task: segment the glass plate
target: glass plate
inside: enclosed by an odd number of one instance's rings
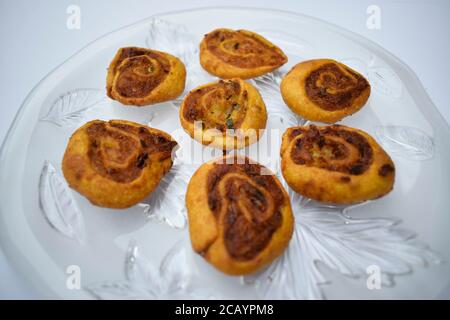
[[[448,265],[450,214],[449,179],[450,157],[449,128],[435,108],[414,73],[400,61],[374,43],[317,19],[281,11],[241,8],[209,8],[158,15],[111,33],[91,43],[54,70],[39,83],[26,98],[2,146],[0,158],[0,239],[3,248],[16,269],[42,293],[42,297],[75,298],[265,298],[269,299],[372,298],[435,298],[448,285],[450,274]],[[266,269],[248,277],[232,277],[221,274],[193,252],[190,246],[184,204],[184,193],[191,174],[202,162],[216,156],[217,152],[195,142],[180,129],[177,109],[181,99],[144,108],[125,107],[105,97],[106,70],[117,49],[123,46],[147,46],[177,55],[185,62],[188,72],[187,90],[213,79],[200,68],[198,60],[198,44],[204,34],[217,27],[242,28],[259,32],[282,48],[290,61],[278,71],[251,81],[260,89],[269,111],[268,129],[260,142],[242,151],[274,170],[284,184],[278,169],[279,139],[285,128],[306,122],[293,114],[282,102],[278,88],[281,77],[293,65],[305,59],[329,57],[342,61],[365,75],[373,86],[369,104],[356,114],[343,120],[343,124],[363,129],[375,137],[392,156],[397,168],[395,190],[381,199],[354,206],[326,206],[301,197],[289,190],[296,219],[295,233],[287,251]],[[94,206],[78,193],[68,188],[61,174],[61,159],[71,133],[85,121],[96,119],[126,119],[147,124],[171,133],[181,146],[173,168],[153,194],[138,205],[125,210],[113,210]],[[277,133],[270,140],[270,132]]]

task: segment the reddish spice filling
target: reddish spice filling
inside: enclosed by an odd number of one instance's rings
[[[303,135],[295,141],[291,153],[291,157],[294,163],[309,166],[317,167],[332,171],[336,171],[352,175],[359,175],[364,173],[373,162],[373,150],[366,138],[360,134],[356,132],[346,130],[337,125],[321,128],[312,125],[308,128],[303,128],[300,130],[294,130],[297,135],[290,134],[292,139],[301,134]],[[352,145],[358,152],[357,158],[346,160],[350,156],[350,151],[345,143]]]
[[[379,169],[378,174],[383,177],[384,177],[395,171],[395,168],[390,164],[383,164]]]
[[[355,99],[359,97],[369,86],[369,84],[366,79],[348,68],[345,69],[349,74],[344,73],[338,66],[332,63],[328,63],[313,71],[310,74],[305,81],[305,87],[306,93],[310,100],[317,104],[321,108],[329,111],[333,111],[347,108],[351,106]],[[330,90],[337,90],[334,92],[330,92]]]
[[[241,68],[255,68],[265,66],[277,67],[283,65],[287,60],[286,58],[277,48],[271,47],[257,38],[240,31],[231,31],[217,30],[206,35],[204,41],[206,42],[208,50],[217,57],[226,63]]]
[[[209,86],[198,89],[191,92],[186,97],[183,109],[183,115],[185,119],[191,122],[202,121],[203,125],[203,129],[217,129],[224,132],[228,129],[235,129],[239,128],[245,117],[247,111],[248,97],[247,91],[243,89],[238,81],[230,80],[221,80],[216,83]]]
[[[102,176],[120,183],[127,183],[132,181],[139,177],[143,169],[148,165],[151,156],[156,157],[155,161],[161,161],[170,157],[172,150],[177,144],[175,141],[170,140],[165,136],[152,133],[145,127],[137,127],[126,124],[111,121],[109,122],[95,122],[86,128],[90,143],[88,155],[91,160],[91,164],[94,170]]]
[[[280,208],[284,201],[284,196],[283,192],[273,176],[260,174],[262,166],[257,164],[215,164],[208,177],[208,205],[215,215],[218,221],[222,221],[224,228],[224,241],[228,252],[236,260],[250,260],[257,256],[270,242],[273,234],[282,225],[282,216],[280,212]],[[225,184],[224,192],[218,189],[218,184],[222,179],[226,179],[226,174],[236,173],[241,176],[228,178]],[[266,197],[262,190],[270,192],[270,198]],[[252,181],[255,185],[248,181]]]
[[[129,98],[139,98],[147,96],[153,90],[163,82],[170,70],[170,63],[166,57],[159,53],[149,50],[130,47],[132,48],[122,48],[121,55],[114,67],[114,74],[120,73],[115,83],[115,89],[121,96]]]

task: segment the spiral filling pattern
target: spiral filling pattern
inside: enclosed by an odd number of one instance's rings
[[[275,231],[279,229],[283,222],[280,208],[285,201],[283,191],[272,175],[261,175],[262,166],[257,164],[220,164],[216,163],[209,174],[207,183],[208,191],[208,204],[210,209],[223,229],[224,242],[228,252],[234,259],[244,261],[252,259],[268,246]]]
[[[353,103],[369,86],[369,84],[365,78],[357,73],[346,67],[331,63],[327,63],[316,69],[309,74],[305,81],[305,90],[309,99],[317,104],[321,108],[328,111],[334,111],[350,107]]]
[[[248,107],[248,92],[243,87],[239,81],[231,80],[222,80],[211,85],[194,90],[186,98],[183,113],[183,117],[190,122],[202,121],[203,129],[217,129],[224,133],[228,129],[235,129],[239,128],[245,117]]]
[[[369,167],[373,161],[373,149],[365,137],[358,133],[353,131],[348,131],[336,125],[320,128],[320,129],[313,125],[308,128],[298,128],[293,131],[291,135],[293,146],[291,153],[291,158],[296,164],[322,168],[327,170],[340,172],[355,175],[363,174]]]
[[[102,176],[120,183],[129,183],[139,177],[142,171],[148,164],[152,157],[156,157],[155,161],[161,161],[171,157],[172,149],[178,144],[163,135],[153,133],[144,127],[137,127],[121,123],[116,123],[111,121],[107,123],[103,122],[95,122],[88,126],[86,130],[89,140],[88,154],[93,169]]]
[[[265,66],[278,66],[284,64],[286,61],[286,57],[275,49],[262,41],[256,37],[249,34],[241,30],[236,31],[226,30],[216,30],[206,35],[205,38],[207,48],[212,54],[226,63],[241,68],[255,68]]]
[[[162,54],[154,51],[140,48],[129,47],[121,49],[121,53],[113,71],[116,79],[114,82],[114,89],[122,96],[128,98],[141,98],[146,96],[151,93],[154,89],[164,81],[171,69],[170,61]],[[109,88],[108,94],[111,95],[112,88]]]

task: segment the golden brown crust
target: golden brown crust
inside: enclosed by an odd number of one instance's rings
[[[184,64],[177,58],[167,53],[143,48],[133,47],[125,47],[118,50],[108,69],[107,80],[107,95],[111,98],[127,105],[143,106],[171,100],[176,98],[183,92],[185,85],[186,72]]]
[[[271,262],[285,250],[293,233],[294,220],[288,195],[277,178],[273,175],[265,175],[260,172],[267,173],[266,169],[259,164],[251,163],[248,158],[227,156],[203,164],[195,173],[190,180],[186,195],[186,204],[188,212],[190,235],[193,249],[218,269],[225,273],[232,275],[241,275],[255,272]]]
[[[223,79],[236,78],[247,79],[257,77],[272,71],[278,68],[287,62],[287,57],[282,50],[263,37],[253,32],[245,30],[234,30],[221,28],[212,31],[205,36],[200,45],[200,62],[203,68],[210,73]]]
[[[297,192],[309,198],[328,203],[343,204],[356,203],[381,197],[392,190],[395,177],[395,169],[394,164],[389,156],[376,142],[370,135],[360,130],[344,126],[335,125],[318,127],[312,126],[294,127],[287,129],[283,136],[281,150],[282,164],[282,173],[288,185]]]
[[[281,85],[281,93],[286,104],[296,113],[308,120],[333,123],[360,110],[367,101],[370,94],[370,86],[366,79],[360,74],[341,63],[330,59],[320,59],[301,62],[293,67],[286,75],[283,79]]]
[[[242,148],[255,142],[261,137],[263,129],[266,127],[267,117],[266,108],[261,96],[255,87],[240,79],[232,79],[228,80],[222,80],[201,86],[191,91],[185,98],[180,108],[180,120],[183,127],[190,136],[203,144],[208,145],[225,150]]]
[[[170,169],[172,165],[172,150],[178,144],[165,132],[125,120],[111,120],[107,122],[99,120],[95,120],[87,123],[75,131],[71,137],[67,146],[62,163],[63,173],[70,187],[87,197],[93,204],[104,207],[117,208],[124,208],[134,205],[150,194],[157,186],[160,180]]]

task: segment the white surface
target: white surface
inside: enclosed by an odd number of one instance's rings
[[[2,1],[0,5],[0,30],[2,45],[0,66],[2,70],[0,77],[0,95],[2,99],[0,126],[0,139],[2,140],[19,106],[32,87],[48,72],[84,45],[105,33],[157,13],[209,5],[221,5],[220,1],[161,2],[155,1],[132,1],[112,4],[111,1],[63,1],[53,2],[49,1],[36,3],[25,1],[6,2]],[[381,11],[381,30],[367,30],[366,25],[366,10],[371,1],[315,1],[310,3],[299,1],[286,1],[275,5],[267,1],[246,1],[245,6],[266,7],[274,7],[314,16],[341,26],[375,41],[407,63],[417,74],[432,99],[448,122],[450,118],[450,110],[448,103],[450,94],[445,77],[450,71],[450,66],[446,59],[450,54],[450,47],[447,40],[450,23],[450,3],[446,1],[378,1]],[[5,261],[4,257],[0,254],[0,298],[22,298],[37,297],[28,286],[20,281]],[[81,30],[67,30],[66,25],[66,9],[69,4],[78,4],[81,9]],[[227,1],[227,5],[241,5],[243,1]]]

